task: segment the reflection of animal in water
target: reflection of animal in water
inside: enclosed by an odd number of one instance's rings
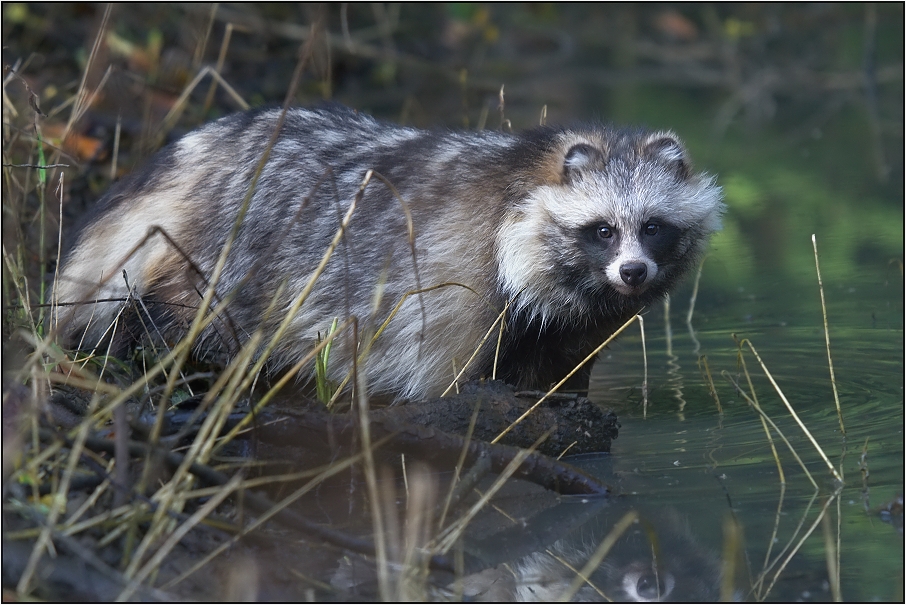
[[[656,507],[645,504],[636,496],[598,498],[562,496],[517,480],[502,487],[493,499],[494,507],[486,507],[471,519],[461,538],[462,573],[457,580],[443,573],[421,578],[433,585],[421,594],[433,600],[500,601],[554,601],[564,596],[603,543],[611,544],[603,559],[599,558],[571,598],[576,601],[606,601],[643,602],[666,601],[716,602],[720,597],[722,564],[708,544],[712,538],[696,535],[685,516],[672,507]],[[373,598],[379,593],[374,559],[347,554],[341,559],[330,580],[332,587],[344,594],[366,599]],[[407,574],[399,558],[389,557],[395,581]],[[585,462],[602,472],[602,460],[590,458]],[[421,552],[434,553],[429,546]],[[402,521],[409,523],[408,512]]]
[[[598,601],[604,598],[616,601],[644,602],[667,601],[712,601],[718,599],[720,562],[707,550],[697,543],[685,523],[668,517],[669,523],[666,518],[651,524],[645,519],[632,525],[616,543],[603,561],[576,594],[575,601]],[[574,580],[576,573],[562,562],[567,562],[575,569],[581,569],[592,555],[611,528],[604,528],[586,533],[583,529],[579,536],[559,540],[544,552],[534,553],[515,563],[516,590],[519,601],[549,601],[558,598]]]
[[[721,564],[716,555],[698,542],[685,521],[672,509],[645,513],[626,530],[609,551],[607,555],[573,597],[575,601],[589,602],[606,600],[626,602],[687,601],[698,602],[719,600]],[[553,543],[491,570],[475,575],[471,584],[466,578],[467,595],[478,600],[555,601],[563,595],[627,509],[616,511],[611,507]],[[492,536],[488,541],[507,541],[506,536]],[[532,530],[519,528],[523,533]]]

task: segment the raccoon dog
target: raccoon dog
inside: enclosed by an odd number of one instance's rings
[[[246,198],[250,200],[220,276],[213,305],[221,317],[206,328],[194,346],[199,354],[233,353],[258,329],[271,336],[315,271],[354,199],[357,203],[335,251],[276,348],[272,365],[287,367],[306,355],[335,319],[358,318],[359,337],[337,339],[327,368],[332,379],[341,380],[358,354],[370,392],[405,399],[439,394],[468,359],[509,301],[500,343],[494,330],[462,378],[489,376],[496,362],[496,376],[520,388],[543,389],[562,378],[628,318],[664,294],[699,260],[711,233],[720,228],[721,193],[713,178],[693,171],[684,147],[674,134],[595,125],[577,128],[542,127],[520,133],[427,131],[383,123],[345,108],[290,109],[259,175],[256,170],[278,125],[281,109],[270,108],[233,115],[203,126],[159,152],[151,161],[112,188],[66,258],[55,287],[58,332],[67,344],[91,348],[112,338],[120,347],[141,332],[171,343],[186,333]],[[111,328],[128,296],[140,300],[141,331],[124,321]],[[406,294],[421,289],[407,298],[364,358],[364,345]],[[585,367],[569,387],[587,389],[590,367]],[[129,255],[154,225],[167,234],[176,247],[158,233]]]

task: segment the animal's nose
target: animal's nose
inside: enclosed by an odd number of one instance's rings
[[[624,283],[632,287],[637,287],[645,282],[647,275],[647,265],[642,262],[629,262],[620,266],[620,275]]]

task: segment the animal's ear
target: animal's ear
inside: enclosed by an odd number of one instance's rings
[[[678,139],[671,133],[656,133],[649,137],[643,149],[643,155],[652,158],[666,166],[680,180],[687,180],[691,173],[691,167],[685,149]]]
[[[600,150],[588,144],[580,143],[571,147],[567,152],[564,158],[562,173],[564,183],[574,182],[583,172],[604,167],[604,155]]]

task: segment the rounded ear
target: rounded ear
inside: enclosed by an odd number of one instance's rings
[[[679,180],[687,180],[691,173],[691,167],[684,147],[672,133],[656,133],[647,140],[643,150],[643,155],[654,159],[669,168]]]
[[[579,143],[571,147],[565,155],[563,165],[563,179],[564,183],[574,182],[581,175],[583,171],[591,170],[604,167],[604,157],[602,152],[591,145],[583,143]]]

